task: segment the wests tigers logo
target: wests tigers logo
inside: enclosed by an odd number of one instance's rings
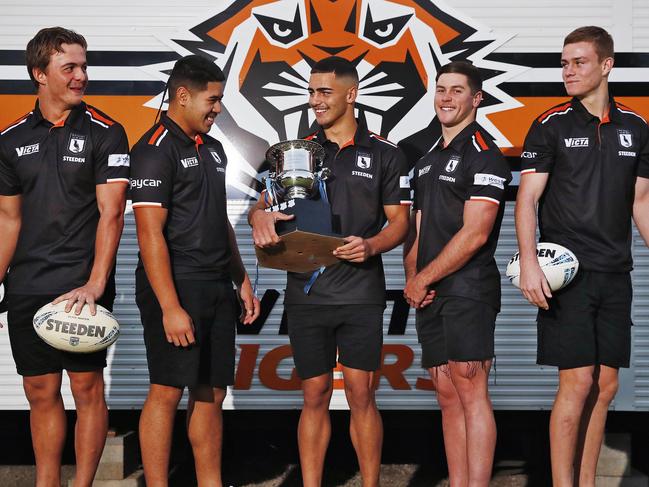
[[[165,40],[181,55],[193,53],[211,56],[226,74],[223,110],[212,132],[223,142],[228,156],[228,184],[249,196],[257,197],[264,153],[268,145],[307,134],[315,119],[308,105],[307,87],[311,66],[317,61],[332,54],[344,57],[356,64],[360,77],[357,114],[367,122],[369,129],[397,142],[408,154],[413,162],[430,148],[440,134],[433,107],[435,77],[438,67],[452,60],[467,59],[483,70],[485,97],[478,119],[503,147],[510,144],[487,118],[485,114],[519,106],[517,102],[497,88],[497,84],[517,74],[521,68],[487,60],[485,56],[508,39],[481,31],[468,19],[440,3],[427,0],[237,0],[202,23]]]

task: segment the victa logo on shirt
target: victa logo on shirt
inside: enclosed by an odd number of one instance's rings
[[[140,189],[144,187],[157,187],[161,185],[162,180],[152,179],[130,179],[130,189]]]
[[[589,147],[589,138],[585,137],[583,138],[565,138],[564,141],[567,148]]]
[[[181,159],[181,161],[180,161],[184,168],[195,167],[193,166],[198,166],[199,163],[197,157],[188,157],[190,158]]]
[[[430,171],[431,165],[428,165],[419,170],[418,175],[418,177],[420,177],[426,174]]]
[[[21,156],[37,153],[39,152],[39,143],[34,144],[21,147],[15,149],[17,153],[18,157],[23,157]]]

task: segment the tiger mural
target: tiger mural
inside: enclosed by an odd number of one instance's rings
[[[269,145],[306,134],[315,120],[307,102],[307,87],[311,66],[323,57],[334,55],[345,57],[356,65],[360,76],[356,115],[364,118],[370,130],[380,134],[399,144],[413,161],[429,150],[441,133],[433,108],[435,76],[438,67],[452,60],[468,59],[483,71],[485,99],[479,112],[479,122],[491,132],[500,146],[508,146],[508,141],[486,117],[488,113],[518,107],[519,103],[496,87],[499,83],[516,75],[524,68],[486,60],[485,56],[508,39],[482,31],[468,19],[439,2],[427,0],[234,0],[228,6],[182,35],[165,39],[180,55],[199,54],[211,56],[226,74],[224,108],[213,134],[224,142],[231,159],[228,182],[249,197],[256,197],[259,189],[259,172],[263,170],[263,154]]]

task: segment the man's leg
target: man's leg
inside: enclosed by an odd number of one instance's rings
[[[104,395],[103,370],[88,372],[68,372],[72,394],[74,398],[77,416],[75,428],[75,448],[76,460],[75,487],[91,487],[105,443],[108,425],[108,413]]]
[[[331,434],[331,427],[329,411],[329,405],[333,390],[332,372],[303,380],[302,387],[304,402],[298,426],[298,442],[303,482],[304,487],[319,487],[322,482],[323,469],[325,457]]]
[[[139,426],[139,433],[142,458],[147,487],[167,487],[168,482],[169,458],[170,454],[173,430],[173,423],[177,407],[182,396],[183,388],[155,384],[151,384],[148,395],[142,410]]]
[[[375,402],[375,396],[374,373],[347,367],[343,367],[343,373],[346,397],[350,408],[350,436],[358,458],[362,479],[362,487],[373,487],[379,485],[379,478],[383,437],[383,427],[381,418]]]
[[[460,399],[464,413],[466,432],[466,446],[469,478],[467,485],[473,487],[488,486],[491,476],[496,439],[496,428],[491,401],[488,392],[488,377],[491,364],[491,360],[480,362],[459,362],[449,361],[451,379]]]
[[[452,487],[467,487],[469,478],[467,452],[466,429],[464,410],[458,394],[452,382],[448,363],[428,370],[435,389],[442,416],[442,424],[445,450],[449,474],[449,482]]]
[[[207,385],[190,388],[189,399],[187,413],[187,431],[192,448],[198,485],[202,487],[222,487],[221,470],[222,436],[223,431],[222,412],[222,404],[226,394],[226,390],[212,387]]]
[[[593,382],[594,366],[589,366],[559,370],[559,387],[552,410],[550,421],[550,438],[553,487],[564,487],[573,485],[573,467],[578,441],[579,428],[586,401],[590,393]]]
[[[575,483],[581,487],[594,487],[598,459],[603,439],[607,414],[610,404],[614,398],[618,388],[618,369],[601,365],[595,367],[594,383],[586,403],[582,417],[577,452],[575,459]]]
[[[30,406],[30,423],[32,440],[36,463],[36,487],[61,487],[60,474],[61,459],[66,433],[66,420],[63,401],[60,392],[62,374],[58,372],[36,376],[23,376],[23,387]]]

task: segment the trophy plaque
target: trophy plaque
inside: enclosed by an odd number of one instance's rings
[[[316,142],[305,140],[291,140],[272,145],[266,153],[266,159],[272,166],[265,186],[274,205],[264,211],[276,211],[295,216],[290,220],[277,222],[276,231],[282,241],[277,245],[265,248],[255,247],[258,262],[260,266],[294,272],[308,272],[340,262],[331,252],[345,243],[332,224],[331,208],[324,193],[324,182],[330,174],[328,169],[322,167],[325,155],[324,148]]]

